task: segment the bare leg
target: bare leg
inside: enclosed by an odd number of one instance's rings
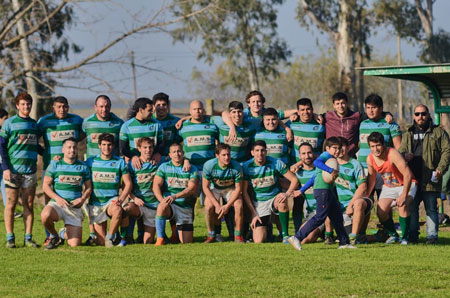
[[[72,247],[78,246],[81,245],[82,233],[82,227],[79,227],[71,225],[66,225],[67,244]]]
[[[7,203],[4,212],[4,217],[6,233],[10,234],[14,232],[14,214],[15,208],[17,204],[18,199],[19,189],[7,188],[6,187]]]
[[[28,188],[22,189],[22,200],[24,211],[24,215],[25,233],[28,234],[32,234],[34,219],[34,205],[33,207],[34,202],[36,187],[37,186],[33,186]]]
[[[54,223],[59,220],[59,217],[55,209],[48,205],[42,210],[41,215],[41,221],[44,226],[49,232],[49,233],[53,235],[57,235],[57,233],[54,226]]]

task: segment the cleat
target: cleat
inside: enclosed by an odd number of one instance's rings
[[[288,242],[289,236],[286,236],[282,238],[282,243],[288,245],[289,245],[289,240]]]
[[[234,236],[234,242],[237,243],[245,243],[244,238],[241,236]]]
[[[294,247],[294,249],[298,250],[298,251],[302,250],[302,248],[300,240],[294,236],[292,236],[287,239],[289,244]]]
[[[34,240],[24,240],[24,245],[25,247],[40,248],[40,244],[39,246]]]
[[[385,242],[385,244],[391,244],[398,243],[400,241],[398,236],[390,236]]]
[[[127,245],[127,243],[125,239],[121,240],[117,246],[118,247],[123,247]]]
[[[346,244],[344,245],[340,245],[339,244],[338,249],[354,249],[358,248],[350,244]]]
[[[15,219],[23,217],[23,213],[18,212],[14,212],[14,217]]]
[[[110,239],[105,239],[105,246],[106,248],[110,248],[114,246],[114,244],[112,240]]]
[[[164,238],[160,237],[158,237],[156,241],[155,246],[163,246],[164,244]]]
[[[128,245],[131,245],[136,243],[133,238],[132,236],[127,235],[125,238],[126,241]]]
[[[64,245],[65,239],[64,240],[64,235],[66,231],[65,227],[62,228],[58,230],[58,234],[60,238],[60,245]]]
[[[84,245],[87,246],[91,246],[95,244],[96,236],[92,237],[93,236],[89,236],[89,238],[85,241]]]
[[[426,242],[427,245],[437,245],[438,243],[438,239],[433,237],[434,238],[428,238]]]
[[[59,236],[54,237],[56,238],[51,238],[49,242],[45,247],[46,250],[54,249],[60,245],[61,241],[59,237]]]
[[[215,237],[211,237],[210,236],[206,237],[206,238],[204,242],[205,243],[212,243],[216,242],[216,238]]]
[[[407,239],[402,239],[400,243],[402,245],[407,246],[409,243]]]
[[[216,234],[215,239],[217,242],[224,242],[225,241],[221,235],[222,234]]]
[[[326,236],[325,235],[324,244],[329,245],[331,245],[335,243],[335,239],[331,236]]]
[[[51,239],[51,237],[48,237],[44,240],[43,245],[45,248],[49,243]]]
[[[9,248],[16,248],[15,241],[15,239],[10,239],[12,240],[7,240],[6,243],[6,247]]]

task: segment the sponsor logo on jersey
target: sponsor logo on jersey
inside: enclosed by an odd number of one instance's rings
[[[338,177],[335,181],[335,183],[339,185],[344,188],[351,190],[351,186],[349,181],[342,179],[344,178]]]
[[[213,179],[213,183],[218,186],[223,187],[227,187],[231,186],[235,184],[234,179]]]
[[[75,130],[63,130],[61,131],[54,131],[50,132],[50,141],[63,141],[68,138],[71,137],[75,137]]]
[[[37,143],[37,135],[33,134],[19,134],[17,138],[17,144],[25,144],[36,145]]]
[[[93,174],[93,182],[106,183],[115,183],[116,181],[116,173],[108,172],[104,172],[94,171]]]
[[[295,146],[299,147],[300,145],[301,144],[305,142],[311,144],[311,145],[313,148],[317,148],[318,142],[318,138],[306,137],[299,136],[295,136],[294,139]]]
[[[138,183],[145,183],[152,182],[155,175],[155,172],[151,173],[144,173],[136,174],[136,179]]]
[[[192,136],[186,137],[186,141],[187,147],[196,146],[209,145],[213,144],[211,142],[211,136],[207,135],[202,135],[204,136]]]
[[[241,137],[237,137],[234,142],[231,142],[226,139],[228,138],[225,138],[225,143],[233,147],[244,147],[248,145],[248,143],[249,137],[244,137],[246,138]]]
[[[362,134],[361,132],[360,137],[360,142],[365,143],[367,143],[367,139],[369,135],[370,134]]]
[[[169,177],[167,179],[167,183],[169,188],[186,188],[188,185],[189,179],[187,178]]]
[[[279,134],[278,133],[277,138],[282,139],[286,138],[285,137],[285,135],[283,134]]]
[[[281,144],[267,144],[267,153],[270,154],[279,154],[283,153],[283,145]]]
[[[275,178],[272,176],[268,176],[264,177],[261,177],[252,179],[252,186],[255,188],[262,188],[269,187],[275,184]]]
[[[313,130],[315,131],[319,130],[319,126],[313,126]]]
[[[92,133],[91,135],[90,133],[91,142],[94,143],[98,143],[98,140],[99,136],[103,133]]]
[[[61,175],[57,178],[59,178],[59,183],[66,184],[74,185],[77,186],[81,185],[82,181],[82,177],[81,176],[65,175]]]

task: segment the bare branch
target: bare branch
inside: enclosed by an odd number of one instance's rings
[[[32,8],[37,1],[38,0],[33,0],[26,8],[21,11],[16,12],[14,16],[14,19],[9,19],[9,23],[0,31],[0,41],[3,40],[8,33],[13,27],[17,22],[20,19]],[[17,12],[17,16],[16,14]]]
[[[431,11],[430,7],[428,7],[426,12],[422,6],[421,0],[415,0],[415,3],[416,9],[423,27],[427,40],[430,40],[433,33],[432,24],[432,17],[427,13],[431,12]],[[427,3],[432,6],[432,3]]]
[[[310,18],[312,22],[316,24],[317,27],[326,32],[334,39],[332,40],[336,40],[337,38],[338,33],[332,30],[323,20],[319,19],[316,15],[312,10],[310,6],[306,1],[307,0],[299,0],[299,3]]]

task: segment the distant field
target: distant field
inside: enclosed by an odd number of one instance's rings
[[[303,251],[299,252],[282,243],[252,244],[218,243],[206,245],[202,243],[206,233],[202,208],[198,208],[196,212],[195,229],[195,243],[188,245],[168,245],[160,248],[149,245],[130,245],[124,248],[82,247],[72,249],[66,246],[50,251],[22,247],[23,235],[23,222],[16,220],[16,242],[20,248],[9,250],[0,245],[0,297],[12,296],[65,297],[85,296],[104,297],[110,296],[153,297],[233,296],[246,297],[363,297],[369,296],[390,297],[450,297],[450,276],[450,231],[441,232],[441,244],[436,246],[419,245],[404,247],[397,245],[388,246],[383,244],[361,245],[355,250],[337,250],[337,245],[326,246],[322,243],[305,245]],[[34,238],[41,243],[44,238],[44,232],[38,215],[41,210],[36,210]],[[4,244],[5,234],[1,219],[0,238]],[[84,240],[88,227],[84,227]]]

